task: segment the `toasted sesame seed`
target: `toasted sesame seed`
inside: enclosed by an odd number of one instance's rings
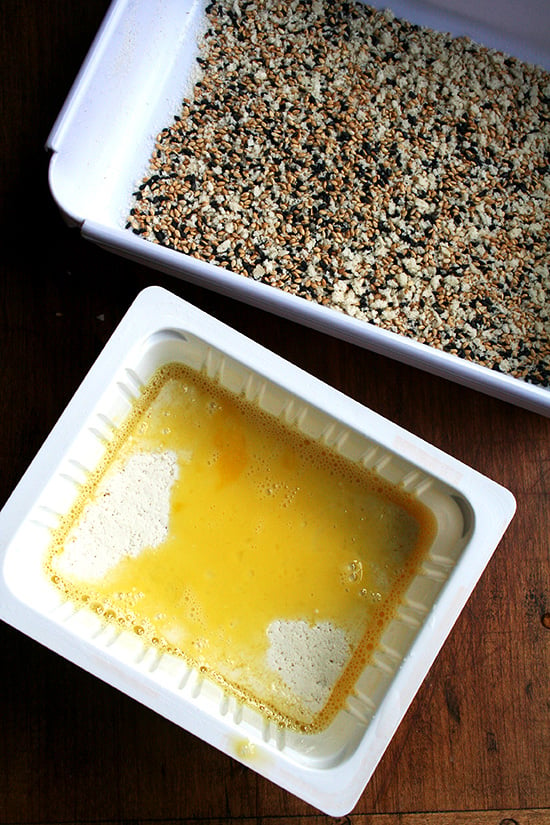
[[[321,304],[535,384],[550,385],[550,75],[543,70],[461,38],[451,38],[351,0],[212,0],[208,7],[208,28],[201,41],[196,84],[173,121],[157,137],[149,173],[137,188],[126,226],[136,234]]]

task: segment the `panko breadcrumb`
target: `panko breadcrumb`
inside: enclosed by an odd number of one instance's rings
[[[357,2],[334,0],[213,0],[206,9],[207,27],[201,39],[198,80],[176,117],[158,136],[149,172],[136,191],[127,227],[143,237],[416,340],[536,384],[550,384],[549,266],[550,208],[550,73],[467,40],[423,28]]]

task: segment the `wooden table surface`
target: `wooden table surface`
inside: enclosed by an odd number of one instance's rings
[[[517,498],[518,512],[353,813],[342,821],[378,825],[539,825],[550,822],[550,632],[541,619],[550,609],[550,421],[544,418],[131,263],[97,249],[63,223],[48,191],[45,140],[108,4],[106,0],[3,0],[0,8],[2,245],[0,287],[0,506],[5,501],[132,300],[147,285],[160,284],[511,489]],[[334,821],[4,624],[0,626],[0,824],[45,823],[284,823],[316,825]]]

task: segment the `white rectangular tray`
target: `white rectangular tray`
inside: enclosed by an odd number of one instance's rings
[[[514,514],[515,502],[512,493],[166,291],[153,286],[141,293],[113,334],[0,514],[0,618],[326,813],[339,817],[353,808]],[[120,632],[90,609],[66,600],[45,574],[42,563],[54,529],[75,499],[155,368],[174,359],[203,370],[233,392],[243,394],[259,406],[407,489],[433,511],[438,527],[434,542],[344,707],[324,731],[309,735],[283,730],[172,655],[162,655],[131,632]]]
[[[124,228],[133,193],[146,171],[156,135],[173,118],[190,83],[196,54],[196,36],[204,16],[204,0],[114,0],[46,143],[52,154],[49,171],[50,189],[66,221],[79,227],[83,236],[113,252],[396,359],[537,412],[550,416],[550,390],[497,372],[334,310],[145,240]],[[504,1],[483,4],[463,0],[464,14],[459,16],[450,1],[397,0],[389,3],[397,14],[418,23],[458,34],[467,34],[487,44],[550,68],[550,5],[546,10],[531,0],[520,11]],[[378,0],[374,5],[389,5]]]

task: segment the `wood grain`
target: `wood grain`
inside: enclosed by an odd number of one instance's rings
[[[112,256],[89,244],[62,223],[48,191],[45,139],[107,7],[106,0],[75,4],[65,0],[3,0],[0,36],[2,124],[0,132],[2,254],[0,261],[0,505],[5,501],[135,295],[148,284],[159,283],[511,489],[517,497],[517,514],[354,811],[341,821],[329,818],[7,626],[0,625],[0,825],[31,823],[224,823],[320,825],[330,822],[375,825],[544,825],[550,824],[550,633],[540,619],[550,608],[550,421],[469,390]]]

